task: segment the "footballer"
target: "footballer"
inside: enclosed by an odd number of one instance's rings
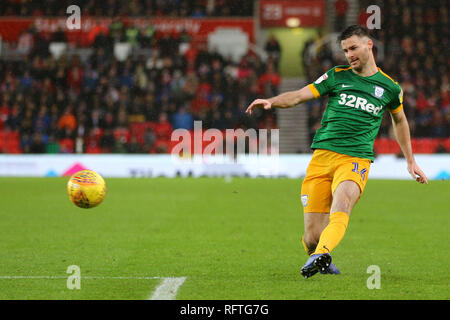
[[[339,40],[349,65],[334,67],[310,84],[299,90],[286,92],[268,99],[256,99],[248,107],[246,111],[250,116],[254,108],[288,108],[313,99],[328,95],[328,102],[321,121],[321,127],[316,131],[311,147],[314,152],[301,188],[301,198],[304,214],[304,233],[302,237],[303,246],[309,257],[301,270],[302,277],[308,278],[319,272],[323,274],[340,274],[339,270],[332,262],[331,252],[339,243],[345,234],[352,209],[360,197],[367,182],[370,166],[374,159],[373,145],[381,124],[383,115],[386,110],[390,113],[396,138],[407,161],[407,170],[417,182],[428,184],[427,177],[415,161],[412,150],[409,127],[403,108],[403,93],[399,84],[377,67],[373,52],[373,42],[370,37],[368,30],[361,26],[353,25],[344,30],[340,35]]]

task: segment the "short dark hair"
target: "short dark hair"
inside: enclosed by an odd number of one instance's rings
[[[346,39],[352,37],[350,36],[356,35],[360,37],[366,36],[370,38],[370,35],[369,30],[362,26],[358,25],[352,25],[348,27],[340,34],[340,35],[338,38],[339,42]]]

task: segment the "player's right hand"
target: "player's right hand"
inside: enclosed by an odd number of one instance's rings
[[[272,104],[269,100],[265,99],[256,99],[249,105],[245,112],[247,113],[245,114],[251,115],[253,111],[254,108],[263,108],[266,110],[267,110],[271,109],[272,105]]]

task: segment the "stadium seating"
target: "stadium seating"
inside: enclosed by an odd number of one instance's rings
[[[170,152],[170,131],[176,128],[172,117],[183,108],[192,120],[202,120],[204,127],[209,128],[226,114],[232,114],[222,126],[233,128],[272,128],[276,126],[276,114],[272,111],[260,112],[253,123],[242,116],[242,104],[249,103],[256,95],[264,97],[264,83],[269,83],[274,87],[270,94],[277,93],[281,79],[270,59],[265,62],[251,52],[236,63],[214,52],[208,52],[202,45],[191,43],[186,35],[146,38],[151,45],[144,47],[146,54],[142,56],[132,55],[122,61],[114,56],[113,44],[127,42],[126,33],[130,27],[117,22],[107,35],[99,32],[89,34],[94,45],[73,55],[65,55],[77,45],[64,46],[65,36],[57,33],[44,36],[30,29],[22,33],[20,43],[27,54],[19,55],[10,61],[0,61],[0,96],[0,153],[31,152],[27,146],[36,134],[43,134],[45,144],[50,136],[59,144],[59,152],[75,152],[75,140],[84,142],[80,151],[87,153],[112,152]],[[421,18],[407,10],[401,10],[402,1],[391,0],[389,11],[384,8],[385,18],[382,30],[374,30],[374,37],[385,44],[385,59],[377,62],[381,68],[399,82],[405,93],[404,107],[411,128],[414,152],[423,153],[449,151],[450,117],[448,93],[445,85],[448,81],[448,63],[435,51],[446,52],[445,46],[448,42],[448,29],[440,23],[438,6],[419,1],[414,5],[428,14],[423,23],[424,29],[436,31],[429,36],[420,28],[404,28],[396,22],[410,14],[412,23]],[[216,1],[214,8],[198,7],[192,1],[182,0],[177,2],[181,7],[171,6],[169,2],[136,0],[131,6],[114,0],[105,5],[91,1],[87,10],[99,17],[111,15],[124,17],[155,16],[187,17],[200,16],[253,16],[253,1],[229,0],[227,9],[223,1]],[[0,16],[15,17],[56,16],[69,1],[64,0],[44,9],[28,2],[8,1],[0,9]],[[311,82],[333,65],[343,63],[324,46],[306,66],[307,81]],[[383,121],[374,148],[376,153],[399,153],[398,145],[390,139],[390,121]],[[108,142],[108,147],[102,147],[101,142],[104,132],[111,128],[113,143]],[[321,120],[310,112],[310,136]],[[65,54],[52,58],[51,52],[64,47]],[[168,124],[158,124],[161,113],[167,114]],[[113,33],[121,29],[125,37],[114,38]],[[40,110],[44,110],[39,122],[35,120]],[[325,107],[325,100],[320,100],[321,112]],[[361,1],[361,9],[371,1]],[[418,52],[410,54],[415,46]],[[60,43],[59,48],[50,43]]]
[[[218,113],[220,119],[227,112],[233,115],[226,124],[231,128],[249,125],[239,117],[238,98],[248,104],[254,96],[250,82],[255,87],[266,68],[274,69],[256,60],[261,58],[244,56],[241,62],[249,67],[246,79],[227,77],[235,62],[214,52],[208,52],[204,45],[194,42],[190,43],[183,33],[168,38],[155,35],[150,47],[142,47],[144,54],[118,58],[109,44],[127,43],[127,37],[114,38],[113,31],[121,30],[126,35],[131,26],[120,24],[118,30],[111,28],[106,35],[101,32],[87,34],[94,43],[85,51],[75,43],[65,44],[65,33],[41,34],[32,29],[26,30],[20,34],[19,40],[29,46],[25,54],[16,56],[24,60],[0,61],[0,70],[6,69],[6,76],[0,75],[0,130],[16,130],[20,133],[19,144],[6,145],[6,140],[0,142],[2,152],[31,152],[29,146],[37,134],[44,134],[44,144],[49,136],[53,137],[62,153],[75,151],[75,141],[82,142],[82,147],[77,143],[77,152],[94,153],[132,149],[136,152],[169,152],[170,136],[175,124],[173,117],[182,107],[189,115],[191,120],[201,120],[206,127]],[[32,16],[52,16],[68,1],[62,1],[44,10],[38,7],[17,3],[0,7],[0,13],[10,17],[21,14]],[[249,1],[238,6],[240,10],[222,10],[223,4],[218,2],[214,10],[203,14],[219,16],[223,13],[231,16],[252,15],[253,2]],[[185,14],[158,1],[135,1],[135,5],[143,9],[139,14],[150,8],[152,12],[168,13],[172,9],[172,17]],[[264,126],[266,116],[274,111],[264,111],[252,125],[256,128]],[[109,3],[113,11],[128,12],[129,7],[114,1]],[[187,15],[193,14],[198,15],[200,11],[189,1],[181,0],[187,7]],[[111,14],[103,5],[92,2],[96,14]],[[112,143],[110,137],[104,137],[104,131],[112,129]],[[39,110],[43,109],[38,128],[36,118]],[[165,113],[167,120],[162,124],[157,120]],[[14,104],[18,106],[18,115],[12,112]],[[251,71],[253,64],[258,65],[258,72]],[[55,64],[57,68],[52,69],[46,66]],[[273,77],[278,76],[273,70]],[[59,149],[50,148],[51,152]],[[9,47],[16,46],[12,42]],[[116,143],[118,148],[112,147]]]

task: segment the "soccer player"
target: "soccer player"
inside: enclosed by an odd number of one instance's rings
[[[268,99],[257,99],[248,106],[246,111],[250,116],[255,108],[288,108],[313,99],[328,95],[328,103],[321,122],[321,127],[316,131],[311,147],[314,152],[301,188],[301,198],[304,214],[304,231],[302,242],[305,250],[310,257],[301,269],[301,273],[306,279],[319,272],[323,274],[339,274],[337,267],[332,263],[331,252],[339,243],[345,234],[352,209],[361,196],[367,181],[370,166],[374,159],[373,147],[385,110],[390,113],[396,138],[407,161],[407,170],[417,182],[428,184],[427,177],[415,161],[412,151],[409,127],[403,108],[403,93],[399,84],[377,67],[373,52],[373,42],[370,38],[368,30],[361,26],[353,25],[343,31],[339,39],[349,65],[333,67],[314,82],[299,90],[286,92]]]

